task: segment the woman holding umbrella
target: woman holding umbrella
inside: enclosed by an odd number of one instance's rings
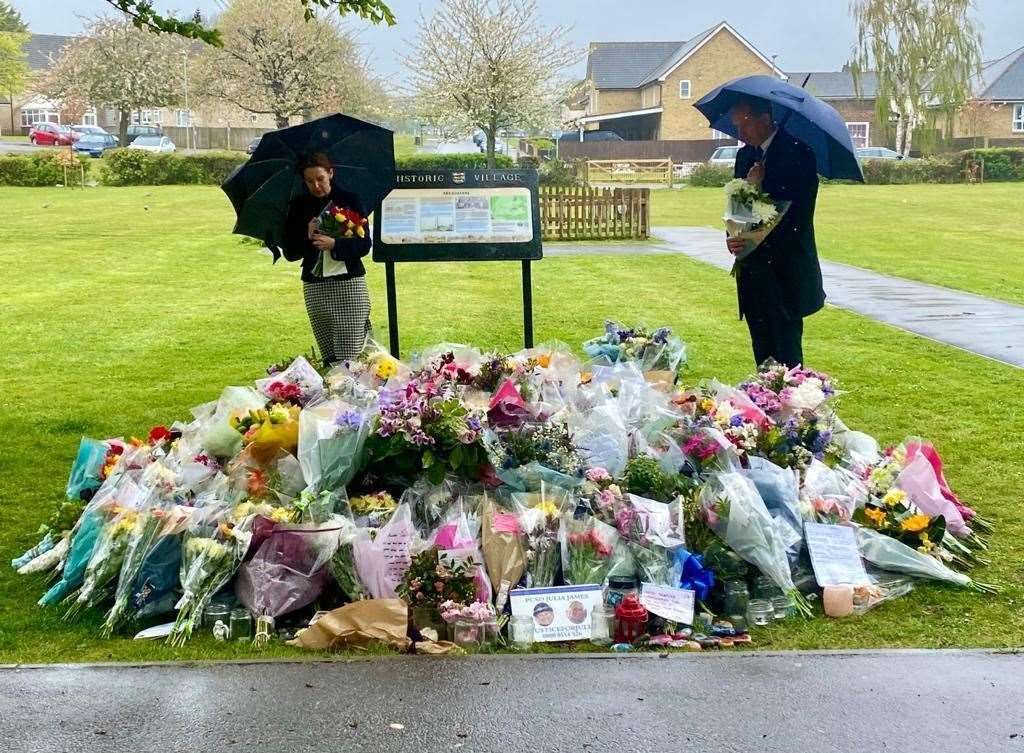
[[[258,239],[270,250],[275,262],[282,254],[290,261],[301,261],[305,306],[325,365],[356,357],[365,346],[370,330],[370,305],[362,260],[372,247],[368,229],[347,237],[330,237],[340,232],[320,233],[317,221],[329,205],[352,212],[365,219],[394,187],[395,175],[393,133],[385,128],[337,113],[264,134],[251,158],[229,175],[222,185],[236,212],[235,233]]]
[[[334,180],[336,173],[329,157],[320,151],[299,158],[297,167],[306,191],[291,200],[285,223],[283,253],[288,261],[301,261],[305,306],[324,364],[329,365],[355,358],[365,347],[370,331],[370,302],[362,259],[370,251],[371,241],[369,232],[362,237],[336,238],[321,234],[317,220],[329,204],[356,212],[360,217],[367,217],[358,195],[339,189]]]

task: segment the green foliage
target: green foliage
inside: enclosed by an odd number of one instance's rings
[[[970,163],[980,159],[984,165],[984,180],[993,182],[1024,181],[1024,148],[988,148],[967,150],[958,155],[961,169],[966,169]]]
[[[724,187],[728,181],[733,180],[733,168],[725,166],[706,164],[699,164],[688,177],[688,181],[691,186],[700,187]]]
[[[41,150],[29,155],[11,155],[0,157],[0,186],[22,186],[37,187],[62,185],[65,179],[63,166],[60,161],[62,152],[58,150]],[[76,157],[77,161],[84,166],[88,180],[91,167],[90,157]],[[76,186],[80,179],[80,173],[75,169],[73,176],[70,172],[68,178]]]
[[[532,169],[539,170],[541,162],[539,158],[531,155],[520,155],[517,160],[518,167],[522,169]]]
[[[473,575],[466,562],[459,562],[451,566],[441,564],[439,560],[439,548],[431,547],[413,557],[410,565],[395,592],[412,607],[423,607],[436,608],[449,599],[455,603],[468,605],[475,600],[476,589]]]
[[[486,154],[477,152],[467,153],[435,154],[416,154],[396,159],[396,168],[400,170],[446,170],[487,169],[487,159]],[[496,154],[495,159],[495,167],[501,169],[508,169],[514,167],[514,163],[508,155]]]
[[[236,167],[245,162],[245,157],[235,152],[208,152],[184,155],[174,154],[157,154],[135,149],[115,149],[105,155],[106,168],[104,178],[105,184],[117,186],[146,185],[221,184]]]
[[[970,99],[972,81],[981,71],[981,37],[971,13],[973,0],[852,0],[850,10],[857,28],[858,37],[851,66],[855,81],[860,87],[860,77],[865,70],[874,72],[877,79],[876,106],[880,122],[886,123],[893,108],[911,128],[899,129],[896,150],[902,153],[909,152],[916,116],[932,121],[939,115],[950,117]]]
[[[578,171],[575,164],[564,160],[547,160],[541,164],[539,181],[541,185],[567,187],[581,185],[582,181],[578,177]]]
[[[9,3],[0,1],[0,33],[23,33],[28,31],[27,25],[24,22],[18,10],[12,7]]]
[[[915,160],[866,160],[862,162],[862,169],[866,183],[883,185],[888,184],[940,183],[954,183],[963,182],[963,172],[958,162],[948,156],[938,156]]]
[[[105,0],[110,4],[130,17],[136,27],[148,29],[157,33],[169,33],[191,39],[201,40],[218,48],[223,44],[219,31],[205,26],[198,11],[188,21],[162,15],[153,9],[151,0]],[[384,22],[391,26],[396,23],[396,19],[387,5],[381,0],[297,0],[305,10],[306,20],[311,19],[315,14],[315,8],[329,9],[335,6],[340,15],[353,14],[376,24]]]
[[[623,474],[622,483],[626,491],[641,496],[663,502],[667,502],[673,499],[677,493],[684,491],[688,484],[687,479],[674,477],[666,473],[661,467],[659,461],[651,457],[642,455],[634,458],[629,461]]]

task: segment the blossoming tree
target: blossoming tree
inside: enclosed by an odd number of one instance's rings
[[[553,123],[557,115],[557,103],[568,86],[562,72],[582,55],[566,41],[567,28],[559,26],[546,28],[534,0],[444,0],[432,17],[421,17],[420,33],[403,61],[410,71],[411,87],[424,117],[435,122],[462,124],[464,130],[476,127],[485,134],[488,166],[494,168],[495,140],[499,131],[514,128],[543,127]]]

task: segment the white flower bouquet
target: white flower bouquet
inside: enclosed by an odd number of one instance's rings
[[[756,249],[777,225],[789,208],[791,201],[775,202],[771,196],[758,187],[741,178],[730,180],[725,186],[726,202],[726,210],[723,216],[729,237],[739,237],[748,240],[745,248],[736,255],[736,261],[740,262]]]

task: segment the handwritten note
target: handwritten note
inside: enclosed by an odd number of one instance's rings
[[[695,594],[693,590],[675,588],[647,583],[641,583],[641,602],[649,612],[672,622],[688,625],[693,624],[694,612]]]
[[[834,525],[805,522],[805,537],[816,579],[820,586],[841,585],[845,584],[862,585],[870,583],[858,550],[855,532],[850,526]]]

